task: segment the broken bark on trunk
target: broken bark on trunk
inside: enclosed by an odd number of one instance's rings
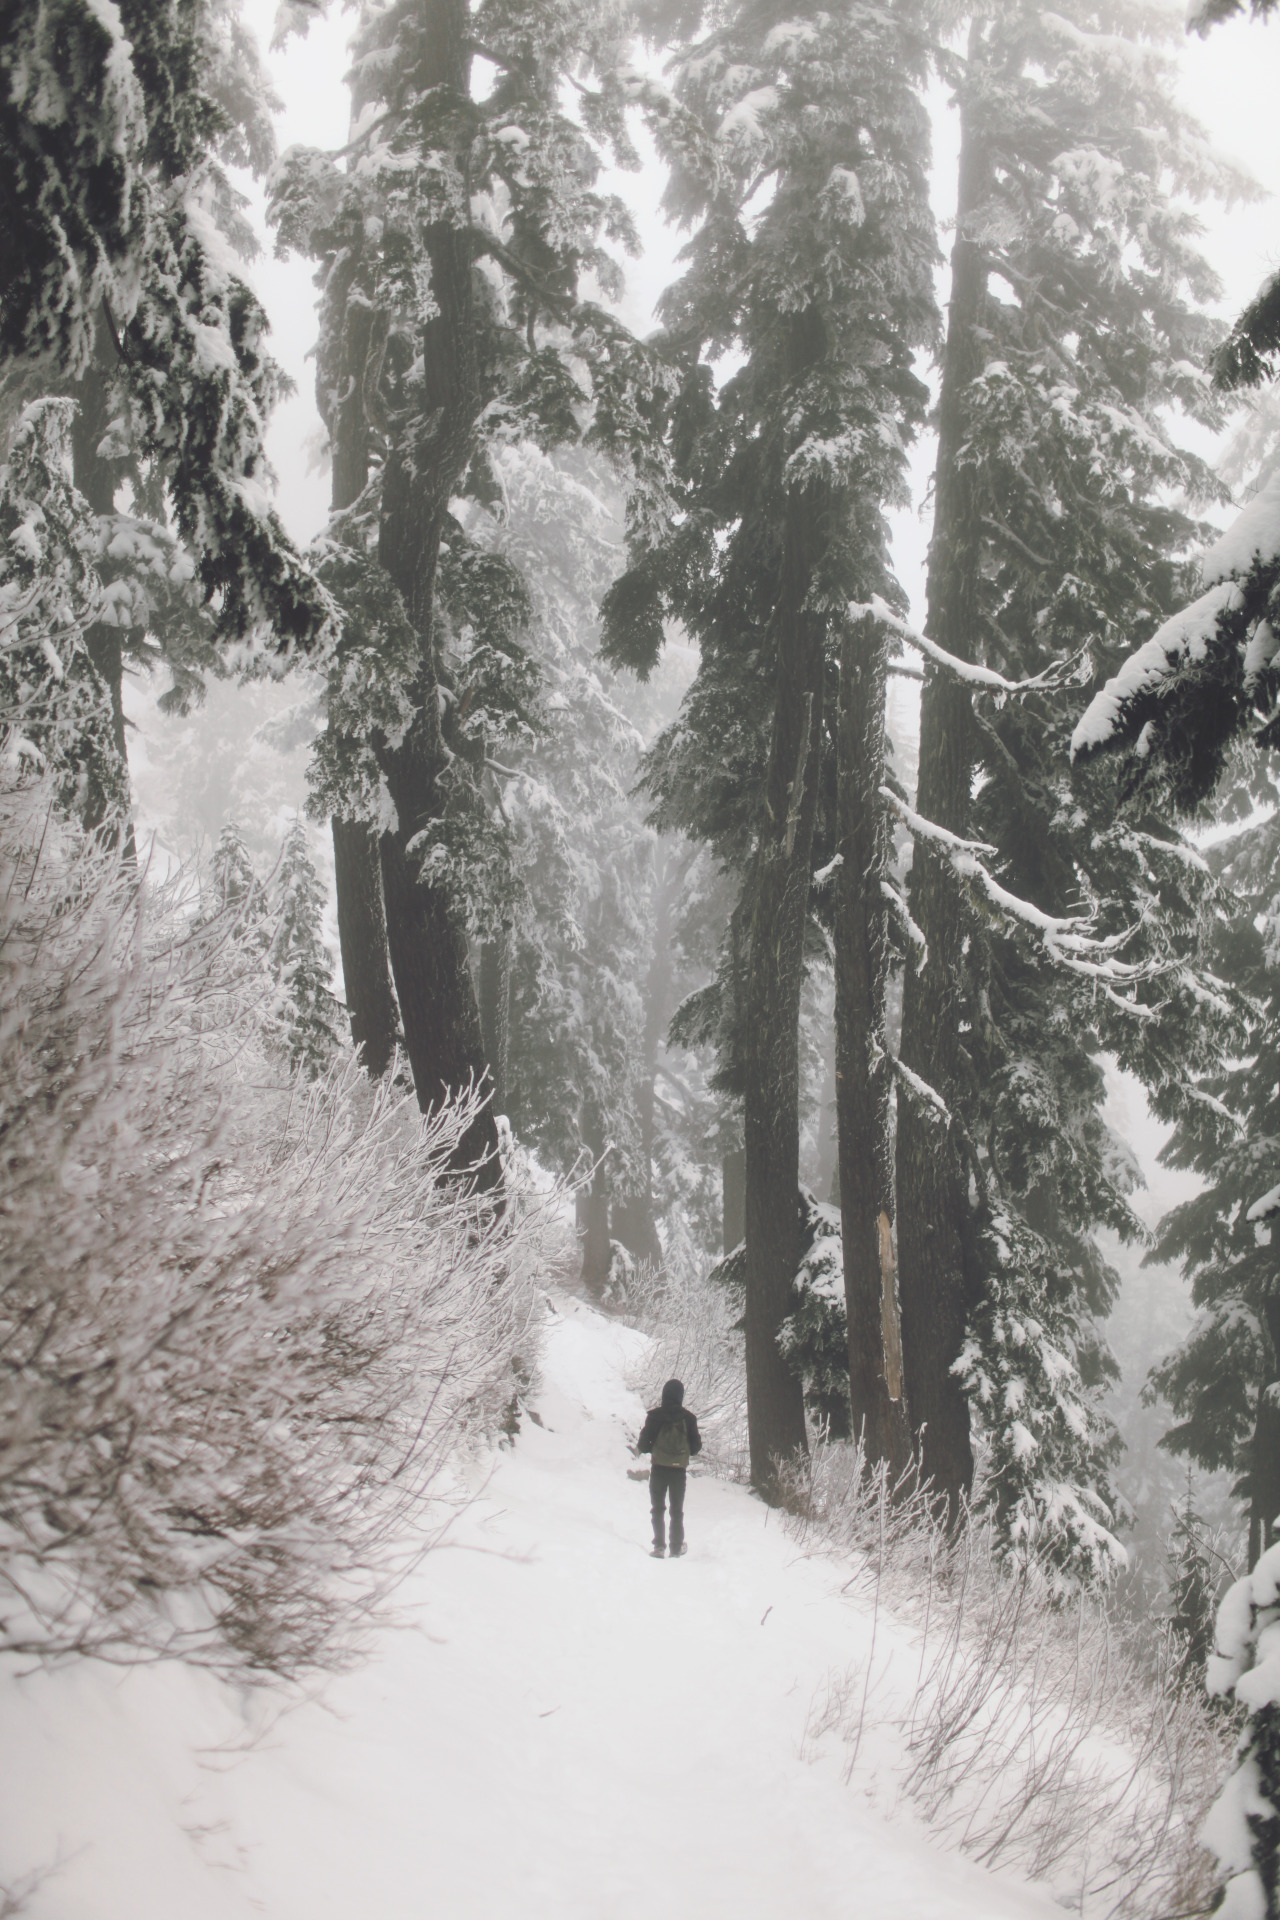
[[[899,1283],[905,1377],[912,1426],[920,1435],[920,1467],[954,1517],[973,1480],[968,1399],[951,1369],[962,1348],[971,1295],[964,1243],[967,1220],[967,1186],[953,1129],[929,1102],[899,1089],[897,1164]],[[962,463],[966,390],[984,366],[980,330],[987,292],[987,264],[970,228],[985,197],[989,166],[974,129],[972,112],[962,100],[959,193],[952,289],[941,385],[934,525],[928,572],[928,632],[938,644],[960,659],[973,660],[977,650],[977,602],[982,536],[974,477]],[[911,879],[911,911],[927,942],[927,962],[908,969],[905,983],[901,1061],[952,1107],[960,1052],[961,980],[967,911],[952,865],[924,840],[917,840]],[[973,758],[971,701],[966,685],[941,672],[930,672],[922,693],[918,810],[925,818],[963,836],[968,832]]]
[[[366,822],[334,818],[331,822],[334,850],[338,929],[347,1009],[357,1058],[373,1079],[381,1078],[391,1064],[397,1040],[398,1018],[388,956],[377,836]]]
[[[841,863],[835,875],[835,1028],[839,1178],[853,1432],[862,1435],[868,1464],[886,1464],[894,1481],[910,1464],[910,1435],[902,1391],[902,1368],[892,1242],[893,1188],[890,1130],[891,1065],[885,1035],[885,991],[889,952],[885,882],[888,868],[889,830],[880,789],[884,781],[885,631],[879,620],[863,619],[849,631],[842,651],[838,727],[838,847]]]

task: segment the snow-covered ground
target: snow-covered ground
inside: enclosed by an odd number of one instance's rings
[[[647,1488],[625,1476],[642,1405],[626,1383],[643,1357],[644,1338],[566,1295],[551,1297],[536,1423],[479,1475],[474,1499],[401,1597],[408,1624],[379,1636],[371,1661],[285,1713],[182,1668],[117,1671],[87,1664],[55,1674],[0,1675],[0,1884],[60,1861],[30,1898],[31,1920],[474,1920],[694,1920],[837,1920],[1045,1920],[1061,1911],[1042,1890],[983,1870],[937,1843],[899,1795],[896,1713],[917,1671],[910,1636],[841,1594],[838,1567],[800,1554],[777,1520],[742,1488],[699,1475],[689,1481],[687,1558],[665,1563],[648,1558]],[[876,1636],[864,1737],[851,1782],[847,1746],[834,1733],[813,1737],[813,1713],[834,1680],[864,1672]]]

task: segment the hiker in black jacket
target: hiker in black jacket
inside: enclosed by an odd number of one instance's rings
[[[653,1531],[652,1557],[663,1557],[666,1550],[665,1503],[670,1497],[670,1551],[673,1558],[686,1553],[683,1531],[683,1512],[688,1460],[702,1449],[696,1416],[683,1406],[683,1384],[676,1378],[665,1383],[660,1406],[649,1411],[637,1443],[637,1453],[651,1453],[650,1489]]]

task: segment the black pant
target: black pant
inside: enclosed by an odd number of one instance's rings
[[[686,1469],[654,1464],[649,1475],[654,1544],[659,1547],[665,1546],[665,1504],[669,1495],[671,1527],[670,1545],[674,1552],[683,1544],[683,1512],[686,1482]]]

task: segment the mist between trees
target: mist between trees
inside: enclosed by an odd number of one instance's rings
[[[583,1285],[603,1299],[711,1267],[742,1330],[748,1477],[783,1502],[814,1437],[849,1443],[950,1545],[978,1523],[997,1563],[1062,1608],[1109,1589],[1126,1566],[1122,1410],[1151,1439],[1106,1340],[1120,1280],[1106,1243],[1183,1264],[1198,1310],[1145,1381],[1165,1450],[1232,1480],[1228,1504],[1199,1523],[1189,1479],[1171,1581],[1199,1659],[1216,1590],[1209,1522],[1237,1529],[1231,1687],[1251,1711],[1223,1857],[1231,1914],[1277,1913],[1273,1559],[1280,1502],[1280,1303],[1269,1222],[1280,1208],[1276,1003],[1277,415],[1264,396],[1239,433],[1235,481],[1262,485],[1224,536],[1204,520],[1231,493],[1188,442],[1270,377],[1280,337],[1274,282],[1229,331],[1217,322],[1201,223],[1252,184],[1215,156],[1174,93],[1174,25],[1145,6],[812,8],[399,0],[354,9],[348,143],[275,155],[270,89],[234,0],[167,6],[0,6],[4,467],[0,471],[0,715],[6,758],[11,1229],[13,1647],[187,1649],[270,1669],[326,1657],[340,1614],[303,1576],[314,1558],[368,1606],[451,1425],[482,1431],[509,1402],[534,1238],[518,1164],[574,1183]],[[310,551],[294,550],[271,503],[262,434],[283,382],[243,263],[255,243],[235,169],[265,179],[275,246],[316,263],[316,398],[328,438],[333,514]],[[179,791],[216,846],[192,895],[155,886],[132,828],[124,675],[144,666],[186,731]],[[234,770],[254,754],[308,744],[307,811],[277,857],[264,818],[207,818],[200,708],[298,672],[303,697],[252,736],[207,750]],[[633,218],[601,174],[635,167],[642,126],[688,240],[648,340],[617,318]],[[1151,1237],[1133,1203],[1142,1169],[1102,1112],[1115,1069],[1139,1083],[1189,1193]],[[909,499],[908,450],[930,422],[938,432],[925,632],[906,621],[885,516]],[[162,1432],[179,1371],[225,1340],[226,1442]],[[925,91],[941,80],[961,134],[946,312]],[[898,675],[921,682],[916,778],[885,718]],[[315,855],[331,839],[344,999],[334,998]],[[276,35],[306,34],[320,0],[285,0]],[[33,1224],[59,1181],[62,1245]]]

